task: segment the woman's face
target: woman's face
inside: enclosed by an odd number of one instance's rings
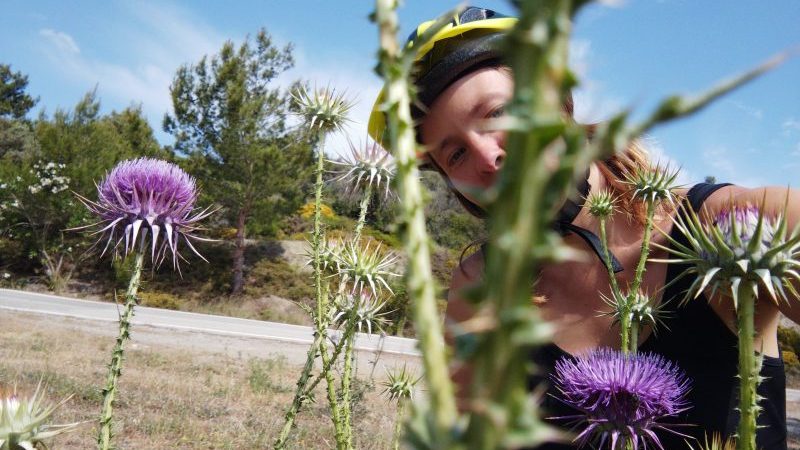
[[[462,194],[474,203],[481,205],[473,193],[487,188],[493,184],[505,157],[505,132],[486,129],[486,120],[499,117],[503,114],[504,106],[512,97],[513,85],[509,70],[498,68],[484,68],[470,73],[458,80],[439,95],[430,108],[421,125],[421,137],[429,155]]]

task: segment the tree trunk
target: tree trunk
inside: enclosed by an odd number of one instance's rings
[[[247,207],[242,207],[239,211],[237,222],[237,231],[235,241],[235,247],[233,255],[233,277],[231,289],[231,294],[234,295],[242,294],[244,282],[243,274],[244,268],[245,246],[245,227],[247,215]]]

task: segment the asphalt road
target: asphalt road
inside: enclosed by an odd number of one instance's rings
[[[313,331],[311,327],[194,313],[151,308],[139,306],[134,310],[133,327],[145,326],[206,333],[234,337],[251,338],[297,344],[310,344],[313,339]],[[121,308],[112,303],[91,301],[23,291],[0,289],[0,309],[12,310],[30,313],[54,315],[101,321],[117,322]],[[408,356],[419,356],[414,339],[363,334],[358,333],[355,348],[361,351],[380,351],[386,354],[394,354]],[[335,339],[339,332],[331,329],[330,334]]]

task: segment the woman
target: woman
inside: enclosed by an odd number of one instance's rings
[[[418,122],[418,140],[425,148],[421,163],[438,171],[470,213],[483,216],[479,192],[494,184],[505,157],[505,132],[486,129],[485,120],[500,116],[514,89],[510,70],[503,66],[496,45],[503,31],[512,26],[514,20],[480,8],[467,8],[447,29],[439,33],[432,48],[421,50],[416,77],[419,104],[413,112]],[[702,439],[704,434],[717,432],[728,438],[735,432],[738,416],[734,406],[737,400],[735,314],[730,300],[703,296],[679,309],[677,299],[690,284],[678,282],[663,292],[662,288],[687,267],[648,262],[642,286],[644,292],[662,292],[660,300],[670,312],[658,334],[644,329],[640,336],[640,351],[659,353],[678,364],[693,382],[688,399],[692,407],[675,422],[697,426],[680,428],[680,432]],[[535,300],[542,316],[554,326],[552,343],[537,351],[534,358],[544,373],[550,371],[557,359],[600,347],[619,348],[619,333],[611,317],[596,312],[608,309],[598,292],[610,296],[608,273],[598,251],[598,224],[581,205],[567,201],[556,224],[568,246],[591,257],[542,267],[537,279]],[[639,257],[643,233],[643,207],[634,200],[622,180],[626,172],[649,166],[645,153],[634,145],[618,155],[592,165],[579,189],[584,194],[608,188],[623,199],[623,212],[616,215],[608,227],[609,245],[621,285],[632,282],[634,268]],[[785,382],[776,336],[781,311],[798,322],[800,309],[761,300],[756,308],[756,348],[761,348],[765,356],[759,393],[765,398],[759,418],[758,449],[786,449]],[[784,206],[786,188],[749,189],[727,185],[699,185],[677,194],[691,202],[696,209],[702,205],[712,213],[730,205],[731,198],[736,204],[758,204],[766,193],[766,209],[776,211]],[[450,326],[468,319],[472,313],[461,293],[481,278],[485,262],[482,249],[466,258],[452,276],[446,317]],[[570,411],[551,396],[545,396],[543,408],[549,416],[568,416]],[[800,193],[792,190],[789,215],[790,230],[800,219]],[[376,108],[369,120],[372,137],[380,137],[383,126],[383,114]],[[683,437],[662,434],[661,441],[666,449],[687,448]],[[674,212],[663,210],[656,216],[656,227],[670,231]],[[454,378],[462,395],[468,391],[468,369],[456,369]],[[540,449],[569,449],[571,445],[547,444]],[[571,99],[565,99],[564,114],[572,116]],[[663,259],[670,256],[654,249],[650,257]],[[669,244],[664,236],[654,236],[654,243]],[[681,239],[676,229],[671,236]],[[430,22],[420,25],[420,33]]]

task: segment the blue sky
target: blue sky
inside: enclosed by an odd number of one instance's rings
[[[202,55],[215,53],[227,39],[238,43],[264,26],[279,43],[294,43],[297,66],[280,80],[281,84],[300,78],[345,89],[358,98],[350,133],[354,139],[363,139],[368,112],[381,83],[372,71],[377,44],[375,28],[367,19],[373,3],[365,0],[316,1],[258,0],[236,1],[38,1],[6,0],[0,20],[0,61],[30,76],[29,92],[40,97],[38,107],[51,113],[58,108],[71,108],[84,93],[96,86],[105,112],[140,103],[162,143],[172,143],[171,137],[160,131],[163,116],[170,108],[168,88],[175,71],[181,64],[197,62]],[[576,19],[571,58],[573,66],[584,82],[576,94],[578,117],[585,121],[597,121],[628,107],[642,115],[667,93],[698,93],[721,79],[752,67],[780,51],[800,46],[800,2],[793,0],[774,0],[767,3],[744,0],[694,2],[689,0],[613,0],[587,7]],[[661,159],[682,165],[686,182],[696,181],[711,173],[721,180],[752,186],[766,184],[800,186],[800,55],[689,119],[656,129],[649,138],[653,153]],[[456,2],[407,0],[400,11],[403,37],[413,26],[454,6]],[[506,1],[491,0],[477,4],[506,13],[513,11]],[[330,140],[328,151],[344,151],[344,138]]]

